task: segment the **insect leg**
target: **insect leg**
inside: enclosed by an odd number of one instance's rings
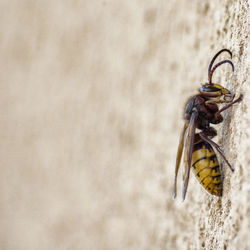
[[[219,145],[217,144],[209,138],[206,134],[206,132],[200,132],[199,134],[202,139],[211,145],[216,149],[227,164],[231,170],[233,173],[234,171],[234,169],[228,161],[225,156]]]
[[[225,106],[220,109],[220,110],[216,112],[215,116],[217,116],[222,112],[229,108],[234,104],[238,102],[242,101],[243,97],[243,96],[241,93],[240,95],[237,99]]]

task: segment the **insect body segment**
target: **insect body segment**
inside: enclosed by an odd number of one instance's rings
[[[220,196],[222,195],[222,187],[223,189],[222,182],[222,176],[221,171],[217,157],[212,147],[207,143],[202,140],[200,140],[194,144],[192,156],[192,163],[191,163],[193,171],[197,179],[200,183],[209,193],[213,195]]]
[[[221,123],[223,120],[221,113],[231,107],[232,105],[241,101],[244,95],[240,95],[235,101],[234,99],[235,95],[219,84],[212,83],[212,78],[213,74],[218,67],[226,63],[230,64],[234,71],[234,64],[229,60],[224,60],[214,65],[215,59],[223,52],[227,52],[232,57],[232,52],[226,49],[221,49],[212,59],[209,65],[208,72],[208,83],[205,83],[200,89],[200,93],[189,99],[187,103],[184,116],[185,120],[185,124],[181,136],[176,159],[175,178],[172,198],[176,197],[177,176],[183,152],[185,168],[183,179],[183,186],[182,197],[184,201],[186,195],[191,166],[196,177],[201,184],[211,195],[222,196],[223,184],[223,180],[220,166],[214,150],[217,151],[232,171],[234,170],[224,155],[224,154],[219,145],[218,145],[211,139],[217,135],[217,131],[210,125]],[[217,105],[221,103],[226,103],[226,105],[220,109]],[[201,130],[197,134],[197,129]]]

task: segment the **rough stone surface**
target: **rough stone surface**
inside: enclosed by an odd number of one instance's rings
[[[171,250],[180,249],[250,249],[249,231],[250,201],[250,142],[249,79],[250,59],[249,42],[250,22],[249,1],[200,1],[196,0],[120,1],[112,0],[98,1],[0,0],[1,30],[0,48],[1,52],[0,83],[1,88],[0,135],[1,140],[0,149],[1,168],[0,181],[0,219],[1,223],[0,248],[13,250],[42,249],[130,250],[161,249]],[[237,94],[244,93],[244,101],[226,112],[223,124],[219,126],[218,140],[228,159],[236,170],[233,175],[225,165],[224,196],[220,199],[212,197],[204,191],[192,175],[190,180],[186,201],[181,203],[181,176],[179,176],[178,195],[174,202],[171,198],[176,150],[183,122],[182,117],[184,104],[189,96],[196,94],[200,84],[207,81],[207,66],[213,55],[222,48],[232,49],[235,68],[234,76],[227,65],[216,71],[214,79]]]

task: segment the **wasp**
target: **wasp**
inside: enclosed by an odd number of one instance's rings
[[[239,103],[243,98],[242,94],[236,99],[234,94],[219,84],[213,83],[212,79],[214,73],[217,68],[224,64],[228,64],[232,66],[232,71],[234,71],[234,65],[231,60],[223,60],[214,65],[215,60],[221,53],[226,52],[232,57],[232,52],[227,49],[221,49],[212,59],[208,68],[208,83],[203,84],[200,89],[198,94],[190,98],[187,102],[185,108],[184,117],[185,123],[180,138],[176,160],[174,184],[172,198],[174,199],[176,196],[177,176],[183,152],[184,150],[184,162],[185,168],[183,178],[182,200],[184,201],[187,191],[191,166],[197,179],[207,192],[213,195],[221,197],[223,192],[223,177],[221,168],[215,151],[215,149],[233,172],[233,168],[226,158],[220,146],[211,139],[217,135],[217,130],[210,124],[220,124],[223,120],[221,113],[229,108],[236,103]],[[218,104],[226,104],[221,108],[219,109]]]

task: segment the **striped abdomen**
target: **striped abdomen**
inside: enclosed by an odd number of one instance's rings
[[[193,148],[192,159],[192,164],[193,172],[195,173],[196,177],[200,183],[210,194],[218,196],[222,196],[223,182],[223,180],[221,170],[218,161],[217,157],[213,149],[209,144],[204,141],[199,141],[194,144]]]

